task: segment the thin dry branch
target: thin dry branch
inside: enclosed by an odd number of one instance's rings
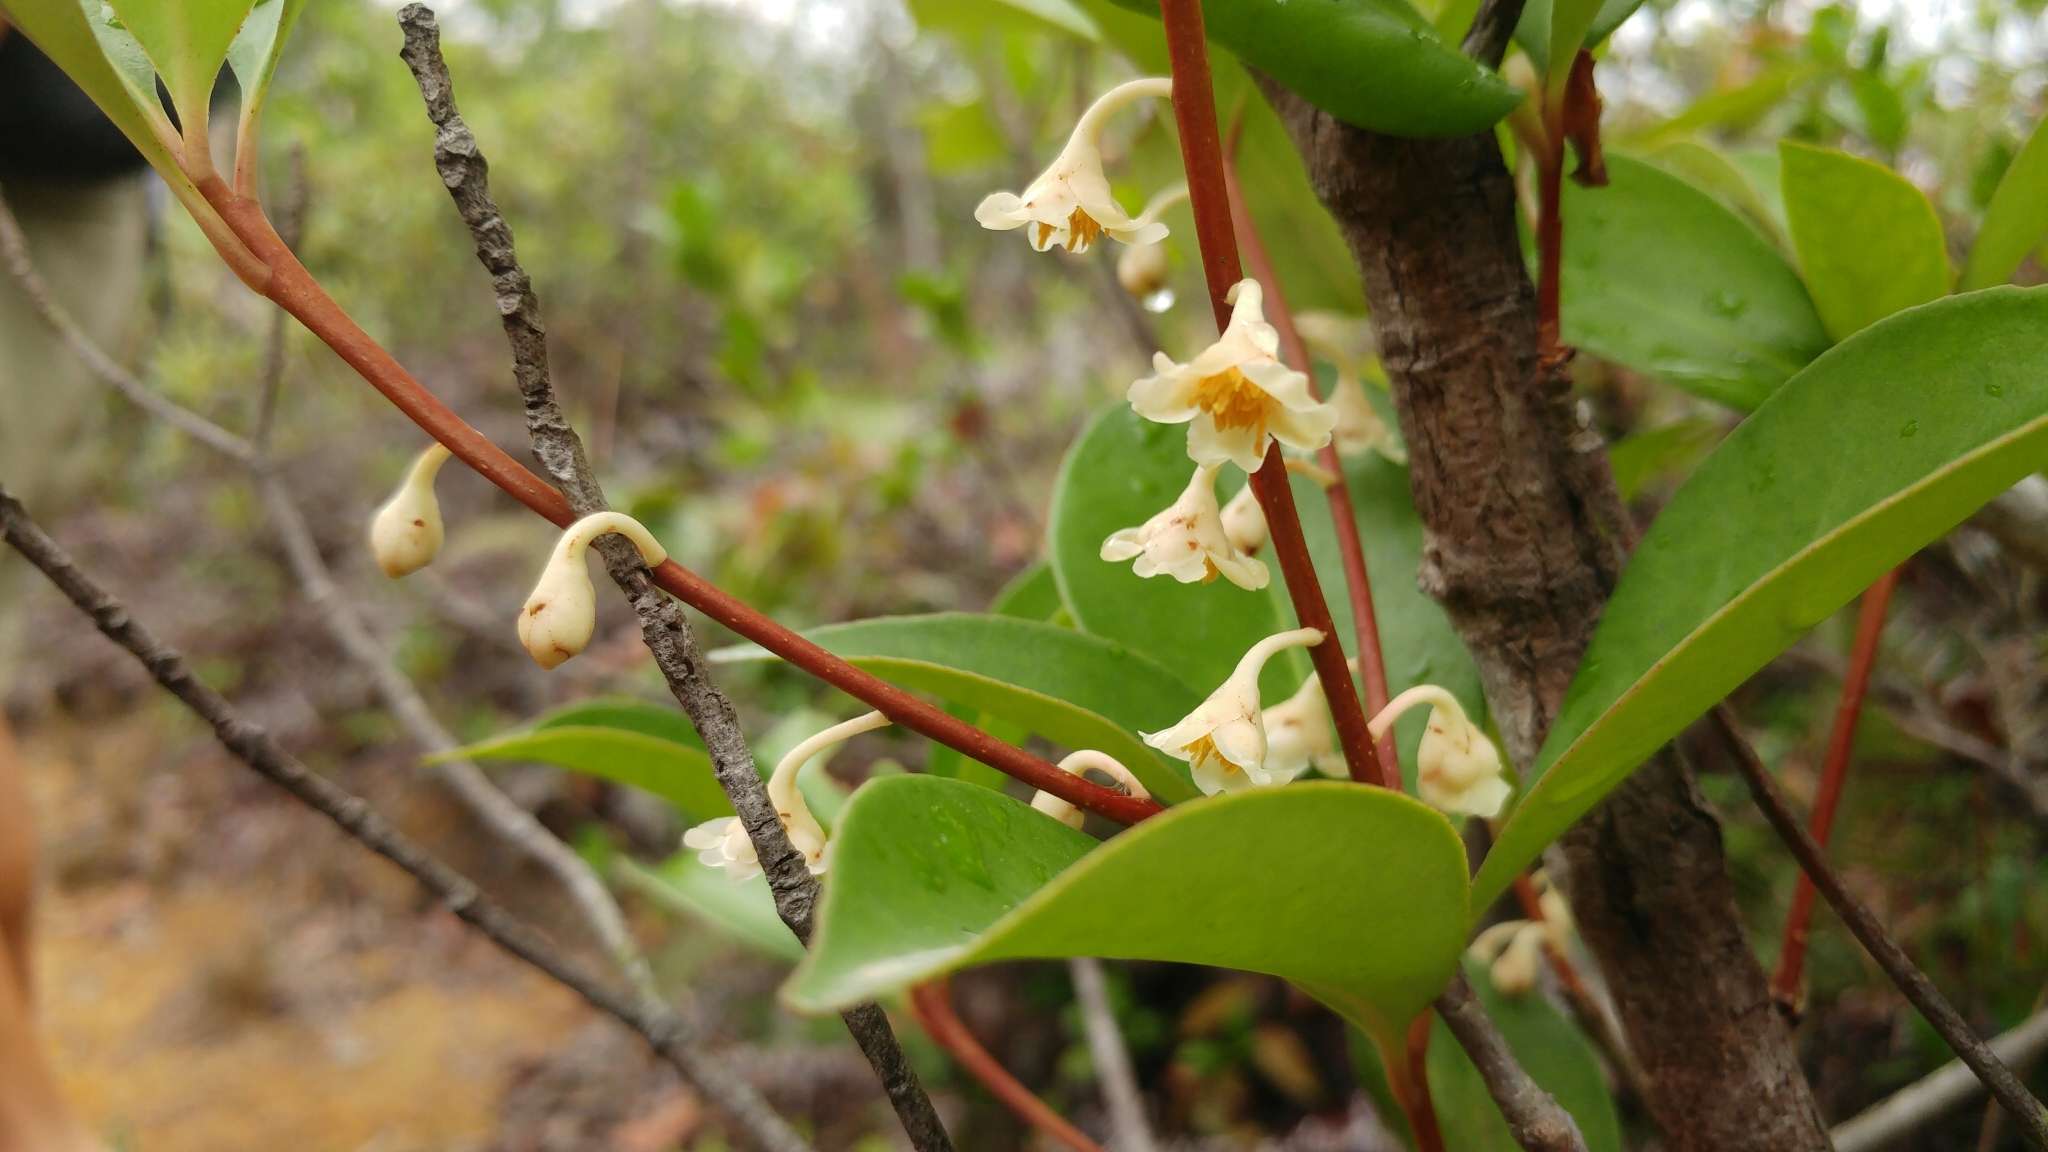
[[[510,347],[534,455],[579,517],[608,507],[577,433],[560,409],[551,379],[544,324],[530,278],[518,261],[512,231],[489,194],[487,161],[456,107],[434,13],[422,4],[408,4],[397,16],[405,36],[401,56],[417,81],[429,117],[436,127],[435,165],[475,243],[477,255],[491,275],[498,308]],[[719,782],[751,839],[783,920],[800,941],[809,942],[818,886],[803,857],[791,844],[761,780],[731,701],[711,682],[699,645],[679,603],[658,591],[631,543],[614,536],[597,541],[609,573],[639,615],[644,639],[670,689],[703,739]],[[869,1002],[843,1014],[844,1022],[875,1070],[913,1145],[922,1152],[951,1152],[951,1141],[880,1008]]]
[[[308,769],[279,746],[267,731],[243,718],[227,700],[193,675],[183,655],[163,643],[135,620],[125,605],[86,575],[4,487],[0,487],[0,536],[46,577],[107,636],[147,668],[154,680],[210,726],[219,742],[236,758],[329,820],[346,834],[407,872],[459,918],[505,950],[576,993],[593,1007],[632,1028],[688,1081],[705,1089],[709,1103],[733,1123],[735,1133],[763,1152],[808,1152],[808,1145],[751,1091],[700,1049],[683,1019],[659,1000],[622,992],[576,967],[542,936],[480,891],[472,882],[402,834],[362,799]]]
[[[1111,1131],[1111,1144],[1117,1152],[1153,1152],[1156,1147],[1127,1047],[1110,1002],[1102,962],[1092,957],[1076,957],[1068,963],[1097,1079],[1102,1088]]]
[[[1518,1145],[1528,1152],[1587,1152],[1584,1140],[1573,1118],[1521,1068],[1498,1030],[1484,1012],[1462,972],[1436,1003],[1437,1010],[1478,1070]]]
[[[1756,805],[1837,915],[1898,989],[2012,1116],[2022,1133],[2037,1147],[2048,1149],[2048,1109],[2034,1097],[1998,1056],[1975,1032],[1889,934],[1868,907],[1855,897],[1826,860],[1824,852],[1786,806],[1768,770],[1740,734],[1726,706],[1715,708],[1712,726],[1696,726],[1694,733],[1711,728],[1743,779]]]
[[[1838,1152],[1877,1152],[1982,1095],[1985,1085],[1961,1061],[1952,1061],[1832,1129],[1831,1136]],[[1989,1042],[1989,1049],[2007,1063],[2022,1067],[2048,1053],[2048,1011],[2038,1012]]]

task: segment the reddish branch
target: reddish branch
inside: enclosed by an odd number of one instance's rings
[[[1870,587],[1862,597],[1855,637],[1825,755],[1822,774],[1809,817],[1808,832],[1823,851],[1829,843],[1832,827],[1851,759],[1855,733],[1876,660],[1888,607],[1901,572],[1895,568]],[[1802,999],[1803,967],[1817,892],[1811,878],[1803,872],[1799,876],[1783,932],[1781,951],[1771,985],[1774,1002],[1790,1017],[1798,1016]]]
[[[256,201],[238,195],[216,175],[202,182],[199,189],[240,240],[262,261],[266,271],[250,284],[296,318],[418,426],[491,483],[552,522],[567,527],[574,515],[565,498],[465,421],[410,374],[333,300],[276,234]],[[1073,776],[844,661],[670,560],[652,571],[657,585],[687,604],[799,668],[879,710],[896,723],[926,735],[1027,784],[1127,825],[1162,811],[1156,803],[1119,793]]]
[[[1218,331],[1227,326],[1231,308],[1225,296],[1243,277],[1235,239],[1200,0],[1160,0],[1173,77],[1172,104],[1179,133],[1198,242]],[[1267,522],[1270,539],[1300,625],[1334,635],[1334,623],[1310,559],[1280,447],[1275,441],[1250,481]],[[1378,783],[1366,718],[1339,643],[1322,643],[1308,649],[1330,708],[1350,776],[1359,782]]]
[[[1539,356],[1546,366],[1559,366],[1567,356],[1561,342],[1562,189],[1567,141],[1578,151],[1579,165],[1572,178],[1581,185],[1600,186],[1608,182],[1599,132],[1600,101],[1593,77],[1594,62],[1590,52],[1578,53],[1559,99],[1545,102],[1543,118],[1545,138],[1536,153],[1539,188],[1539,212],[1537,225],[1538,273],[1537,291]]]
[[[1433,1017],[1425,1011],[1412,1021],[1407,1035],[1405,1055],[1407,1091],[1397,1093],[1397,1100],[1405,1112],[1419,1152],[1446,1152],[1443,1136],[1428,1086],[1427,1055],[1432,1033]]]
[[[1337,479],[1324,490],[1329,504],[1354,619],[1357,657],[1363,684],[1365,712],[1373,716],[1388,704],[1390,693],[1368,571],[1343,463],[1333,439],[1318,452],[1320,462]],[[1224,173],[1237,240],[1255,278],[1262,284],[1268,316],[1279,334],[1283,353],[1290,366],[1313,377],[1312,359],[1296,327],[1280,281],[1242,193],[1234,162],[1240,121],[1232,127]],[[1377,774],[1363,782],[1401,790],[1401,772],[1392,729],[1374,746]]]
[[[951,1002],[948,983],[944,978],[913,986],[908,995],[913,1012],[926,1033],[1022,1122],[1043,1132],[1078,1152],[1105,1152],[1104,1148],[1070,1123],[1008,1072],[977,1040],[956,1013]]]

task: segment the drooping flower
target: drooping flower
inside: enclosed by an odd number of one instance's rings
[[[1318,677],[1311,674],[1293,696],[1279,705],[1265,710],[1264,719],[1268,742],[1266,769],[1270,775],[1286,780],[1293,780],[1311,767],[1328,776],[1344,776],[1347,770],[1343,756],[1335,741],[1330,710]]]
[[[1418,793],[1423,800],[1444,812],[1489,818],[1497,816],[1511,791],[1498,749],[1468,717],[1455,697],[1440,686],[1425,684],[1401,692],[1367,725],[1373,740],[1378,741],[1405,710],[1423,702],[1432,705],[1428,724],[1418,749]]]
[[[1545,925],[1522,920],[1510,920],[1493,925],[1481,932],[1468,947],[1467,954],[1477,961],[1489,965],[1489,978],[1495,990],[1506,997],[1517,998],[1527,994],[1534,989],[1539,975],[1546,932]]]
[[[1353,457],[1374,450],[1395,464],[1406,464],[1407,455],[1397,436],[1369,401],[1363,376],[1374,364],[1369,324],[1362,318],[1330,312],[1304,312],[1295,317],[1296,328],[1313,354],[1335,367],[1337,377],[1326,401],[1336,414],[1334,441],[1340,456]]]
[[[1163,311],[1172,304],[1173,295],[1169,287],[1170,263],[1167,248],[1160,244],[1137,244],[1126,246],[1117,258],[1116,271],[1119,284],[1149,311]],[[1138,214],[1141,220],[1156,220],[1169,208],[1188,197],[1187,185],[1179,184],[1157,193]]]
[[[1252,486],[1248,482],[1232,499],[1223,505],[1220,518],[1225,536],[1232,546],[1249,556],[1257,553],[1267,542],[1269,537],[1267,523]]]
[[[803,857],[808,871],[814,876],[824,874],[828,867],[830,841],[805,800],[799,786],[799,774],[804,765],[821,752],[852,737],[887,726],[891,722],[876,710],[829,727],[796,744],[777,764],[767,784],[767,793],[792,847]],[[727,871],[730,880],[741,881],[761,871],[757,851],[737,816],[714,819],[695,826],[684,833],[683,846],[698,851],[700,863]]]
[[[1259,468],[1273,439],[1302,451],[1318,449],[1330,440],[1336,413],[1315,398],[1307,377],[1278,361],[1278,333],[1262,316],[1262,291],[1256,281],[1247,279],[1233,286],[1228,297],[1234,310],[1222,336],[1184,365],[1160,353],[1154,356],[1154,374],[1132,383],[1127,397],[1138,415],[1160,423],[1189,423],[1189,455],[1198,463],[1233,462],[1249,473]]]
[[[369,537],[373,557],[380,568],[389,578],[401,578],[428,565],[436,556],[444,541],[444,524],[434,486],[439,471],[452,454],[439,442],[432,444],[416,458],[401,486],[372,518]]]
[[[519,616],[516,629],[521,643],[540,666],[551,669],[585,650],[595,627],[595,594],[584,558],[593,540],[614,532],[633,542],[645,563],[655,565],[666,559],[666,551],[639,522],[618,512],[599,512],[583,518],[565,530]]]
[[[1198,708],[1170,728],[1143,736],[1147,744],[1190,764],[1193,780],[1205,794],[1282,784],[1290,779],[1268,769],[1269,743],[1259,701],[1259,677],[1266,662],[1275,654],[1290,647],[1308,647],[1324,642],[1323,632],[1306,628],[1270,635],[1247,651],[1231,674]]]
[[[1135,219],[1128,215],[1114,197],[1104,170],[1101,149],[1102,129],[1111,115],[1139,99],[1171,96],[1171,79],[1146,77],[1120,85],[1101,96],[1080,117],[1067,143],[1049,167],[1020,194],[995,192],[982,199],[975,212],[976,221],[990,230],[1008,230],[1023,227],[1034,250],[1044,251],[1057,246],[1076,253],[1084,251],[1105,234],[1128,245],[1154,244],[1168,235],[1168,228],[1153,217],[1166,206],[1151,207]]]
[[[1121,762],[1103,752],[1087,749],[1076,751],[1059,761],[1057,767],[1071,775],[1083,776],[1091,769],[1106,776],[1127,794],[1142,799],[1150,798],[1148,790]],[[1073,803],[1041,789],[1033,796],[1032,807],[1076,829],[1082,826],[1085,816]]]
[[[1210,582],[1220,575],[1241,588],[1254,591],[1266,586],[1270,576],[1264,563],[1241,552],[1229,541],[1214,493],[1216,465],[1197,466],[1188,484],[1174,503],[1139,527],[1122,529],[1109,536],[1100,547],[1100,558],[1111,563],[1134,559],[1133,571],[1142,579],[1165,573],[1182,583]]]

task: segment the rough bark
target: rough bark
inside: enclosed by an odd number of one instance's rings
[[[1362,270],[1384,364],[1412,459],[1411,483],[1426,535],[1420,582],[1445,608],[1479,664],[1490,706],[1512,757],[1526,765],[1541,744],[1626,556],[1631,531],[1599,437],[1581,418],[1565,378],[1538,363],[1536,303],[1516,233],[1514,189],[1492,135],[1446,140],[1400,140],[1350,128],[1270,83],[1266,86]],[[1698,794],[1688,767],[1668,750],[1638,772],[1565,841],[1566,884],[1583,936],[1607,976],[1631,1046],[1650,1083],[1648,1106],[1675,1152],[1826,1149],[1827,1132],[1737,918],[1717,820]]]

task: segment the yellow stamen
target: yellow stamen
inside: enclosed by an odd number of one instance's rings
[[[1212,557],[1205,556],[1204,561],[1205,570],[1201,582],[1204,584],[1213,583],[1221,574]]]
[[[1104,234],[1103,227],[1078,206],[1071,214],[1067,224],[1068,232],[1066,247],[1069,252],[1085,251],[1093,242]]]
[[[1197,406],[1209,414],[1218,429],[1251,428],[1257,440],[1264,441],[1271,397],[1244,375],[1240,369],[1232,367],[1218,374],[1201,378],[1196,384],[1194,399]]]
[[[1033,226],[1036,230],[1036,246],[1042,249],[1046,247],[1054,230],[1053,225],[1037,221]]]
[[[1233,774],[1240,771],[1240,767],[1223,755],[1217,747],[1212,736],[1205,735],[1184,748],[1192,768],[1199,768],[1211,760],[1219,761],[1225,774]]]

